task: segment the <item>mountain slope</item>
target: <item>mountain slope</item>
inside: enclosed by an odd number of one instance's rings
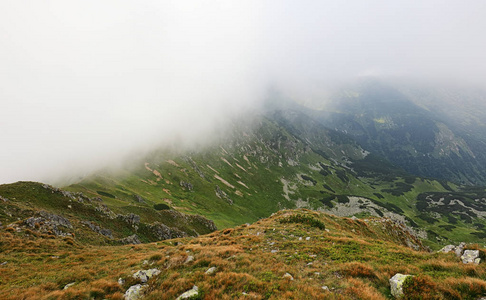
[[[467,204],[460,210],[442,214],[422,208],[429,198],[423,193],[453,193],[459,197],[464,192],[460,186],[412,176],[376,155],[364,151],[355,141],[341,133],[324,127],[302,112],[286,110],[278,110],[256,118],[249,122],[235,123],[230,134],[208,148],[189,151],[173,149],[159,149],[120,173],[99,173],[67,188],[72,191],[80,191],[91,197],[100,197],[108,207],[117,213],[127,213],[126,207],[138,208],[141,219],[145,218],[144,211],[163,205],[184,213],[202,215],[214,221],[219,229],[255,221],[281,209],[301,207],[324,211],[343,216],[386,216],[411,225],[431,247],[438,248],[442,244],[461,241],[472,242],[483,241],[482,228],[486,223],[478,211],[485,211],[483,206]],[[471,199],[479,195],[465,195]]]
[[[420,176],[444,179],[460,183],[486,185],[486,158],[482,150],[486,144],[485,125],[476,112],[472,114],[462,105],[457,105],[463,101],[457,95],[452,100],[444,95],[429,89],[429,94],[412,89],[398,88],[386,83],[370,80],[348,87],[336,94],[323,110],[310,110],[311,114],[327,127],[336,129],[354,138],[366,150],[381,156],[410,173]],[[436,109],[440,105],[443,109]]]
[[[286,210],[251,225],[244,225],[198,237],[193,237],[139,245],[102,247],[68,243],[59,239],[43,239],[24,232],[10,232],[2,234],[0,246],[0,261],[8,262],[0,265],[0,297],[5,300],[31,297],[69,299],[76,298],[121,299],[127,288],[141,282],[131,277],[139,270],[157,269],[163,271],[147,281],[145,290],[145,299],[174,299],[194,286],[198,287],[198,299],[245,299],[249,297],[257,299],[391,299],[389,279],[398,272],[415,275],[410,286],[404,289],[409,298],[438,299],[476,299],[486,292],[486,274],[482,265],[465,265],[454,254],[434,253],[412,250],[404,245],[410,243],[423,250],[421,244],[400,225],[388,220],[374,218],[363,220],[353,220],[305,210],[290,211]]]

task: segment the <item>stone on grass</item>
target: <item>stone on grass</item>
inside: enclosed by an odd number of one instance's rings
[[[194,256],[190,255],[186,258],[186,259],[184,263],[185,264],[187,264],[193,261],[194,261]]]
[[[66,284],[63,289],[64,290],[68,289],[69,288],[74,285],[75,285],[75,282],[71,282],[73,283]]]
[[[142,283],[146,283],[149,279],[156,275],[160,274],[161,271],[157,269],[150,269],[148,270],[143,270],[137,271],[134,275],[133,273],[133,278],[138,279],[140,279]]]
[[[185,292],[179,296],[176,300],[189,299],[195,297],[197,297],[199,294],[199,290],[197,286],[193,286],[193,288]]]
[[[398,273],[392,277],[389,281],[391,288],[391,293],[395,298],[399,298],[403,296],[404,295],[403,290],[403,284],[406,279],[413,275],[406,275],[399,273]]]
[[[205,274],[210,275],[214,274],[216,272],[217,268],[216,267],[212,267],[208,269],[205,273]]]
[[[285,273],[283,276],[284,279],[288,279],[292,281],[293,280],[294,280],[293,276],[289,273]]]
[[[148,285],[144,285],[139,284],[132,286],[126,291],[124,295],[124,299],[129,300],[135,300],[140,299],[143,297],[144,291]]]
[[[466,264],[474,263],[475,264],[479,264],[481,260],[479,250],[465,250],[462,256],[461,257],[463,263]]]

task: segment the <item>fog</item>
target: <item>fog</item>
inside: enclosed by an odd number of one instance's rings
[[[486,2],[482,1],[384,1],[208,1],[31,1],[18,0],[0,2],[0,183],[22,180],[52,181],[68,174],[81,174],[124,160],[133,153],[176,141],[193,145],[209,140],[216,129],[224,128],[228,121],[250,111],[257,112],[270,85],[295,98],[320,97],[331,87],[362,76],[391,77],[408,77],[423,81],[456,82],[481,86],[486,86],[485,35],[483,31],[486,26]]]

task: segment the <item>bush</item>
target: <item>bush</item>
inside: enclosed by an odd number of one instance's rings
[[[157,204],[156,204],[153,206],[155,210],[170,210],[170,207],[168,205],[161,203]]]

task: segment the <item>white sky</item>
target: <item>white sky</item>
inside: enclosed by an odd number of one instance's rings
[[[49,180],[70,170],[90,171],[107,163],[115,162],[134,149],[146,148],[178,138],[188,140],[206,139],[214,126],[224,124],[225,119],[247,108],[258,107],[268,85],[273,84],[297,94],[362,75],[409,76],[426,80],[457,80],[486,86],[486,1],[263,1],[134,1],[118,0],[48,1],[2,0],[0,4],[0,183],[21,180]]]

